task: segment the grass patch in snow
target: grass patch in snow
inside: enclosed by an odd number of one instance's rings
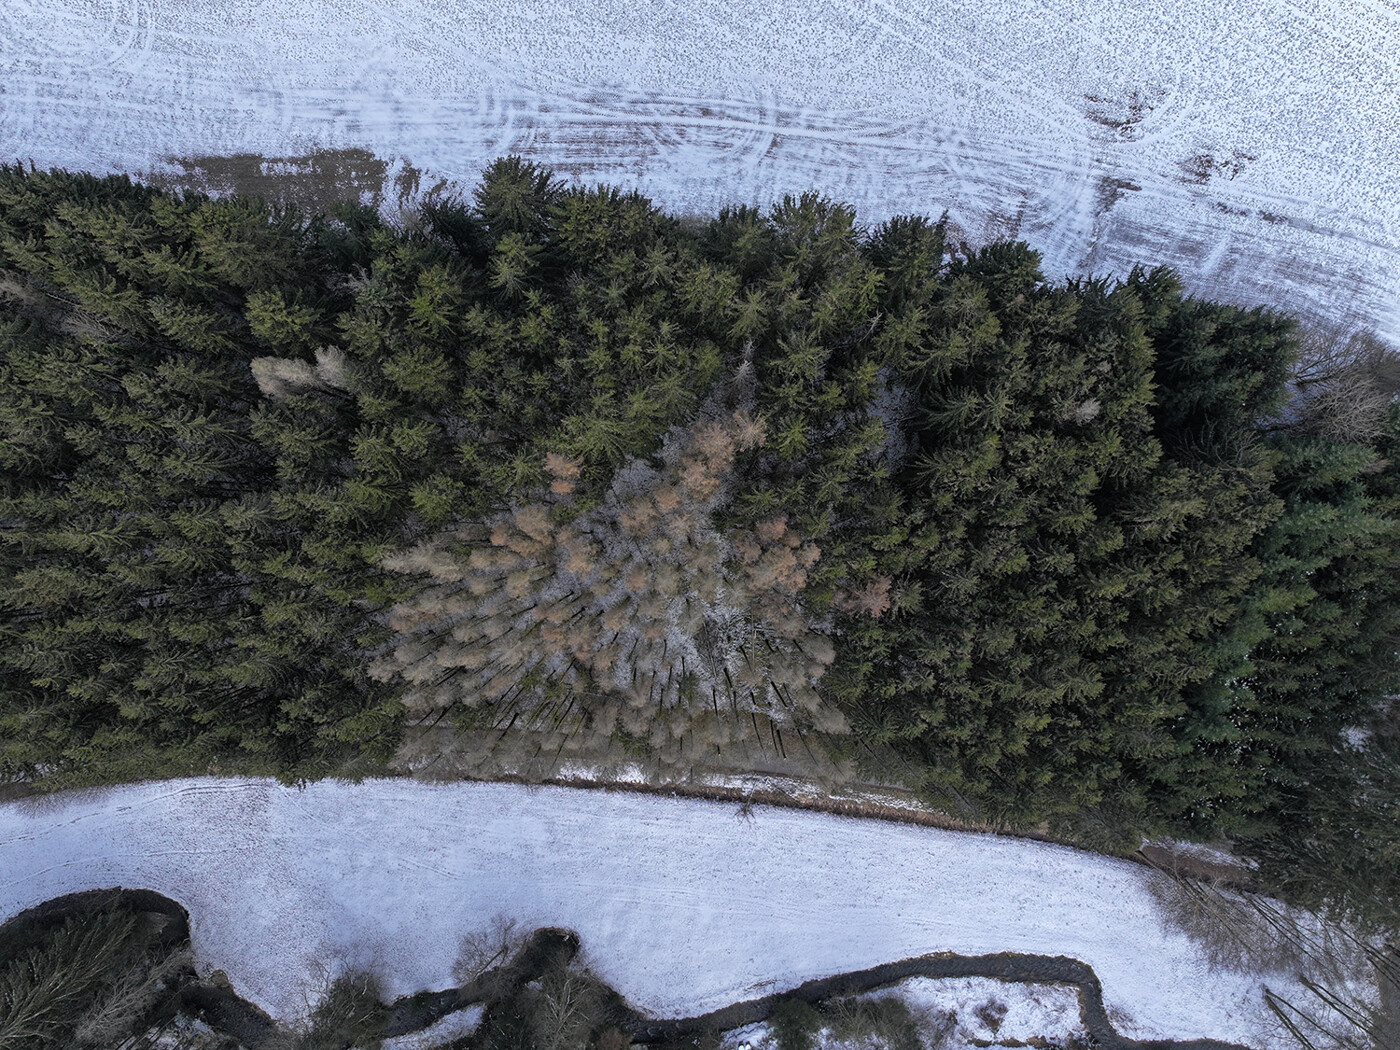
[[[734,1030],[713,1041],[720,1050],[955,1050],[988,1045],[1082,1048],[1090,1045],[1079,1017],[1077,993],[1069,986],[1008,982],[984,978],[914,978],[870,994],[837,998],[815,1005],[795,1000],[784,1001],[769,1021]],[[696,1040],[686,1050],[709,1050],[703,1040]]]

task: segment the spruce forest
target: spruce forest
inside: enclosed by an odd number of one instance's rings
[[[50,788],[210,771],[268,773],[290,780],[380,772],[428,726],[567,758],[607,746],[674,766],[755,749],[810,756],[848,775],[905,782],[960,816],[1112,849],[1146,833],[1232,840],[1289,899],[1400,927],[1400,720],[1385,698],[1400,691],[1400,370],[1391,351],[1362,335],[1317,332],[1279,314],[1191,299],[1171,270],[1050,283],[1027,244],[954,245],[946,222],[908,216],[864,229],[851,209],[812,194],[703,219],[669,217],[636,193],[568,187],[533,164],[509,157],[489,166],[472,200],[434,199],[397,226],[353,204],[313,216],[251,199],[172,195],[121,179],[0,168],[0,778]]]

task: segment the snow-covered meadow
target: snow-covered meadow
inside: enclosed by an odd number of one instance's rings
[[[303,1014],[330,970],[356,966],[377,972],[388,995],[449,986],[462,937],[504,914],[526,928],[555,924],[580,933],[586,963],[640,1009],[662,1016],[694,1015],[824,976],[936,951],[976,954],[1004,951],[1071,956],[1092,965],[1102,982],[1105,1003],[1123,1033],[1136,1037],[1215,1038],[1259,1046],[1274,1045],[1259,977],[1211,970],[1197,946],[1162,922],[1147,883],[1155,875],[1138,865],[1033,841],[761,807],[748,819],[731,804],[555,787],[376,780],[354,785],[323,781],[300,790],[267,781],[199,779],[134,785],[0,806],[0,918],[66,892],[117,885],[154,889],[188,907],[199,966],[226,971],[238,991],[284,1019]],[[1291,981],[1272,974],[1271,987],[1291,992]]]
[[[518,151],[579,179],[636,186],[673,210],[706,211],[731,202],[766,204],[783,194],[813,187],[857,205],[864,219],[945,210],[972,241],[1014,234],[1043,251],[1050,273],[1120,273],[1139,260],[1177,265],[1200,293],[1369,325],[1396,342],[1400,335],[1400,5],[1392,0],[631,0],[318,0],[6,0],[0,7],[0,157],[99,171],[170,172],[173,158],[236,154],[286,157],[357,148],[468,186],[493,156]]]

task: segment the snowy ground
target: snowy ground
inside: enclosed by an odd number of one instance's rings
[[[437,1050],[449,1041],[471,1033],[479,1024],[484,1014],[483,1008],[477,1004],[450,1014],[428,1027],[417,1032],[385,1039],[380,1050]]]
[[[693,1015],[828,975],[935,951],[978,954],[1005,950],[1071,956],[1095,967],[1107,1006],[1126,1035],[1180,1038],[1212,1037],[1260,1046],[1273,1045],[1258,978],[1210,971],[1195,946],[1159,921],[1143,867],[1043,843],[761,807],[746,821],[733,805],[622,793],[466,783],[436,785],[384,780],[289,789],[271,782],[210,779],[136,785],[0,806],[0,918],[69,891],[119,885],[156,889],[189,908],[198,963],[227,973],[238,990],[283,1019],[303,1014],[329,967],[369,967],[381,977],[387,995],[449,986],[462,935],[504,913],[526,927],[557,924],[579,932],[587,964],[639,1008],[661,1016]],[[1289,980],[1269,978],[1276,991],[1291,991]]]
[[[1040,1038],[1063,1046],[1076,1036],[1084,1036],[1085,1031],[1080,1021],[1078,991],[1070,986],[1018,984],[981,978],[956,978],[952,979],[913,979],[896,985],[891,991],[913,1008],[916,1016],[953,1015],[955,1027],[948,1041],[972,1046],[975,1040],[1013,1045]]]
[[[1010,983],[986,978],[913,978],[862,997],[871,1000],[893,997],[905,1002],[926,1043],[942,1050],[971,1050],[976,1047],[999,1046],[1036,1046],[1038,1040],[1065,1047],[1077,1038],[1087,1042],[1087,1034],[1080,1020],[1077,991],[1071,986]],[[726,1033],[721,1041],[721,1050],[777,1050],[769,1024],[761,1023]],[[842,1038],[826,1027],[814,1039],[815,1050],[870,1050],[879,1045],[868,1040]],[[386,1046],[385,1050],[420,1050],[413,1046]]]
[[[1037,1038],[1062,1047],[1087,1036],[1080,1019],[1077,989],[1064,985],[1013,983],[984,978],[913,978],[862,997],[871,1000],[893,997],[905,1002],[927,1041],[941,1050],[958,1050],[991,1045],[1028,1046]],[[422,1032],[386,1039],[381,1050],[434,1050],[453,1038],[473,1032],[484,1014],[480,1006],[474,1006],[452,1014]],[[725,1033],[720,1043],[721,1050],[776,1050],[769,1025],[761,1023]],[[817,1033],[814,1050],[872,1050],[879,1045],[867,1040],[840,1038],[829,1028]]]
[[[470,185],[486,160],[510,150],[528,154],[580,179],[636,185],[672,209],[702,211],[730,202],[768,203],[784,193],[813,187],[857,205],[866,219],[946,209],[972,240],[1015,234],[1043,251],[1051,273],[1121,272],[1138,260],[1176,264],[1202,293],[1368,323],[1398,342],[1400,335],[1400,5],[1392,0],[750,0],[321,0],[5,0],[0,6],[0,156],[91,170],[171,171],[170,158],[247,153],[277,158],[356,148]]]

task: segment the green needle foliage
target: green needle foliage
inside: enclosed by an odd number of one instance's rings
[[[768,742],[899,775],[978,818],[1113,846],[1143,831],[1234,836],[1282,873],[1295,856],[1327,904],[1351,908],[1342,868],[1325,875],[1328,852],[1377,871],[1393,853],[1397,670],[1397,376],[1395,356],[1371,338],[1302,341],[1287,317],[1191,299],[1170,270],[1136,270],[1124,280],[1047,281],[1024,243],[949,250],[943,223],[907,216],[865,230],[850,208],[811,194],[698,221],[669,217],[636,193],[569,187],[520,157],[491,164],[471,200],[436,199],[402,230],[355,206],[312,217],[251,200],[172,196],[120,179],[0,168],[0,771],[51,786],[188,771],[257,769],[292,779],[384,768],[409,722],[509,731],[521,718],[555,737],[614,733],[636,755],[673,747],[686,761],[740,738],[715,720],[773,714]],[[721,457],[684,453],[721,419],[750,419],[753,433]],[[811,658],[800,676],[778,658],[789,648]]]

